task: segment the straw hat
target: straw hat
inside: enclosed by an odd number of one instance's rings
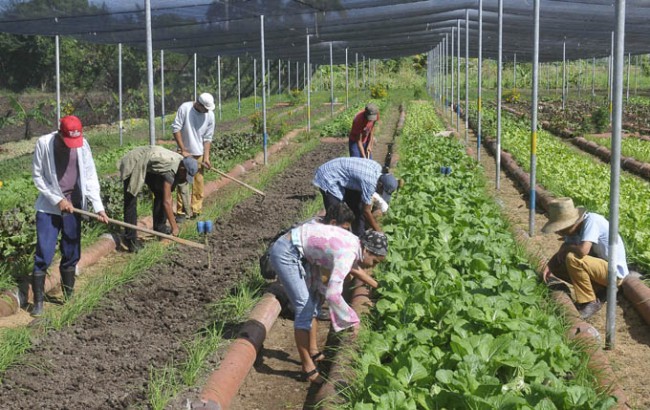
[[[550,202],[548,212],[549,220],[542,229],[542,233],[554,233],[572,226],[580,222],[583,218],[587,208],[581,207],[575,207],[571,198],[565,197],[563,198],[558,198]]]

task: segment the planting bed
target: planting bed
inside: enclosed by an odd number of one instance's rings
[[[170,254],[167,261],[151,268],[146,276],[135,283],[109,295],[101,308],[79,319],[74,325],[36,340],[24,363],[10,369],[4,374],[0,394],[0,408],[27,409],[35,408],[66,409],[147,408],[146,393],[151,367],[163,367],[172,357],[175,362],[184,360],[183,344],[211,320],[207,305],[221,299],[255,262],[262,241],[271,237],[282,227],[295,221],[305,201],[315,197],[316,192],[311,183],[315,168],[326,160],[339,155],[342,149],[340,145],[322,144],[314,151],[306,154],[264,188],[267,194],[265,201],[250,198],[237,205],[230,214],[216,222],[215,231],[209,240],[213,259],[213,270],[207,271],[207,254],[183,247]]]
[[[604,351],[612,366],[612,372],[628,399],[629,404],[636,409],[650,408],[650,388],[646,381],[647,363],[650,358],[650,330],[630,302],[623,297],[619,291],[616,313],[616,348],[612,351]],[[528,223],[529,211],[527,203],[527,192],[519,192],[520,187],[507,177],[506,172],[501,171],[500,191],[496,193],[494,184],[495,168],[494,158],[482,146],[481,163],[484,168],[490,190],[494,193],[495,199],[501,206],[503,214],[510,222],[519,242],[527,249],[529,253],[540,260],[547,260],[557,251],[559,244],[553,235],[543,235],[540,231],[542,226],[547,222],[546,215],[536,214],[536,233],[531,238],[528,234]],[[606,317],[605,307],[589,321],[599,331],[604,341]],[[470,132],[470,147],[476,147],[475,135]]]

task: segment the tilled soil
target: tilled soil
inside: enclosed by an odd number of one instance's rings
[[[301,372],[300,359],[295,345],[293,323],[293,319],[280,316],[275,322],[253,367],[232,402],[230,408],[234,410],[249,410],[294,409],[313,408],[319,387],[300,380]],[[396,108],[382,110],[382,119],[379,124],[373,154],[374,159],[383,163],[387,153],[387,144],[391,142],[393,134],[399,115]],[[322,349],[325,345],[324,352],[328,360],[319,364],[325,377],[335,350],[332,346],[325,346],[330,326],[330,321],[319,322],[319,345]]]
[[[187,248],[169,254],[167,261],[151,268],[140,280],[109,295],[99,309],[79,319],[74,325],[36,340],[24,363],[8,370],[4,375],[0,389],[0,408],[23,409],[101,409],[147,408],[147,388],[151,367],[160,368],[173,359],[177,362],[184,360],[183,343],[192,339],[194,334],[210,320],[208,305],[218,301],[243,277],[250,266],[257,261],[257,254],[263,241],[271,238],[282,228],[297,220],[305,201],[315,198],[317,193],[311,182],[316,167],[328,160],[341,154],[344,146],[337,144],[321,144],[317,149],[301,157],[264,189],[267,194],[265,201],[252,197],[237,205],[229,215],[215,222],[215,231],[209,239],[213,260],[213,270],[207,271],[207,254]]]

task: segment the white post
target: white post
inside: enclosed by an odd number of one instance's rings
[[[348,56],[348,49],[346,46],[345,53],[345,68],[346,88],[345,86],[346,92],[346,109],[349,108],[349,77]]]
[[[123,104],[122,85],[122,76],[123,78],[122,69],[122,43],[119,43],[118,46],[118,114],[119,134],[120,146],[124,145],[123,144],[123,109],[122,102]],[[163,97],[164,99],[164,92]],[[164,129],[163,132],[164,135]]]
[[[197,55],[195,52],[193,55],[193,66],[194,86],[194,101],[197,101],[198,96],[197,91]]]
[[[265,54],[265,45],[264,41],[265,37],[264,22],[264,15],[261,15],[260,17],[261,51],[262,73],[262,101],[263,123],[263,141],[264,163],[266,166],[268,162],[267,143],[268,145],[267,124],[266,101],[266,76],[265,78],[266,73],[264,68]]]
[[[221,121],[222,117],[222,109],[221,88],[221,59],[219,54],[217,63],[218,67],[218,104],[219,118]]]
[[[153,70],[152,32],[151,11],[151,0],[145,0],[145,11],[146,33],[146,48],[147,68],[148,90],[148,101],[149,123],[149,131],[150,145],[155,146],[156,144],[155,129],[155,112]]]
[[[306,65],[307,69],[306,75],[307,85],[307,128],[307,132],[311,131],[311,74],[310,51],[310,36],[308,33],[306,38],[307,54],[307,61]]]
[[[257,59],[254,59],[254,103],[255,111],[257,111]]]
[[[241,115],[241,83],[240,62],[240,57],[237,57],[237,78],[238,98],[238,113],[240,117]]]
[[[161,68],[161,111],[162,137],[165,138],[165,99],[164,76],[164,50],[161,50],[160,60]],[[121,53],[121,48],[120,51]]]
[[[56,86],[56,107],[57,119],[56,128],[59,129],[59,124],[61,117],[61,102],[60,79],[60,42],[59,37],[57,34],[55,37],[55,64]]]

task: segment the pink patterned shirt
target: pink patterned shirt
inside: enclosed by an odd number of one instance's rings
[[[330,316],[334,330],[339,331],[359,324],[359,318],[355,311],[347,304],[342,295],[344,279],[349,273],[354,264],[362,259],[362,252],[359,240],[355,235],[339,227],[318,223],[307,223],[296,228],[291,232],[294,243],[300,247],[304,256],[312,266],[331,271],[326,288],[322,284],[318,269],[311,269],[315,272],[307,273],[310,277],[307,282],[324,294],[329,306]],[[299,237],[299,243],[295,242]]]

